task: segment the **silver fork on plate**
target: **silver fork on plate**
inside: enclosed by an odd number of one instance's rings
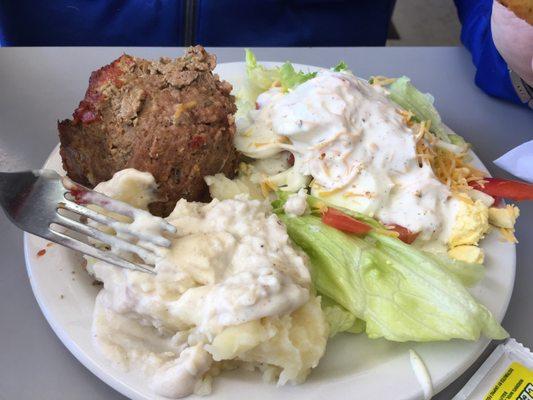
[[[20,229],[117,266],[141,272],[154,273],[153,267],[157,258],[157,247],[170,247],[171,241],[162,233],[172,234],[176,232],[176,228],[161,218],[89,189],[51,170],[35,170],[20,172],[0,172],[0,204],[11,221]],[[133,220],[137,217],[147,218],[156,227],[160,234],[156,235],[133,229],[130,223],[123,222],[87,207],[88,204],[93,204],[109,212],[126,216]],[[88,219],[106,227],[112,228],[120,237],[105,232],[88,223]],[[92,238],[109,246],[118,252],[95,245],[89,240],[81,240],[80,235]],[[137,262],[123,257],[125,252],[136,254],[141,261]]]

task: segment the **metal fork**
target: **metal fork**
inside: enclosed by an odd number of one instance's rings
[[[108,197],[78,184],[52,170],[34,170],[14,173],[0,172],[0,204],[9,218],[16,226],[25,231],[114,265],[132,270],[155,274],[153,267],[157,258],[158,247],[170,247],[171,241],[162,233],[173,234],[177,229],[160,217],[156,217],[146,211],[134,208],[128,204]],[[123,222],[87,207],[88,204],[94,204],[109,212],[126,216],[133,220],[138,217],[148,218],[158,229],[159,235],[149,234],[132,229],[130,223]],[[114,250],[120,250],[119,254],[98,247],[89,240],[85,242],[79,239],[73,232],[95,239],[108,245]],[[113,229],[120,237],[105,232],[88,223],[88,219]],[[136,254],[144,262],[133,262],[123,257],[124,252]]]

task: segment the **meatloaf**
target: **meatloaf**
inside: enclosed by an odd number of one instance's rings
[[[201,201],[208,198],[208,191],[203,177],[221,172],[231,177],[236,169],[238,157],[232,141],[235,133],[234,114],[236,110],[234,97],[230,94],[232,87],[212,72],[216,64],[215,56],[208,53],[200,45],[188,49],[184,56],[175,59],[163,58],[157,61],[151,61],[127,55],[123,55],[108,65],[92,73],[85,96],[73,114],[73,118],[57,122],[61,145],[60,152],[65,170],[70,178],[83,185],[93,187],[100,182],[110,179],[115,172],[125,168],[134,168],[152,173],[158,183],[160,202],[151,205],[151,210],[161,215],[169,214],[175,202],[182,197],[190,201]]]

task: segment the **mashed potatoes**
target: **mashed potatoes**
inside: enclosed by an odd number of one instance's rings
[[[212,372],[220,369],[224,361],[235,360],[240,364],[261,368],[268,376],[277,378],[279,384],[302,382],[324,353],[328,334],[328,328],[317,297],[310,292],[311,281],[305,256],[292,246],[283,225],[264,202],[236,198],[207,204],[179,201],[167,220],[178,229],[170,247],[156,263],[157,276],[118,268],[102,262],[93,263],[88,270],[105,285],[96,299],[93,326],[94,342],[105,356],[123,368],[137,370],[146,375],[153,390],[160,395],[176,398],[195,392],[205,394]],[[133,170],[124,170],[96,188],[113,197],[128,199],[127,192],[146,198],[151,196],[156,183],[150,175]]]

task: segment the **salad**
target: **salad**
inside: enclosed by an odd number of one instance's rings
[[[220,174],[206,178],[213,198],[226,199],[244,194],[252,198],[270,200],[274,211],[285,225],[292,241],[306,252],[310,260],[313,286],[322,298],[322,306],[330,326],[330,335],[346,331],[394,341],[438,341],[454,339],[477,340],[482,334],[493,339],[503,339],[508,335],[487,309],[472,296],[466,288],[482,279],[484,254],[478,244],[491,229],[498,229],[506,240],[516,242],[513,229],[520,210],[514,205],[504,205],[501,199],[523,200],[531,197],[531,185],[489,178],[470,163],[469,145],[441,121],[432,97],[417,90],[406,76],[399,78],[373,77],[367,81],[354,76],[343,61],[328,71],[298,72],[289,62],[273,69],[260,65],[249,49],[246,53],[247,81],[236,94],[238,106],[236,148],[245,156],[237,177],[231,180]]]

